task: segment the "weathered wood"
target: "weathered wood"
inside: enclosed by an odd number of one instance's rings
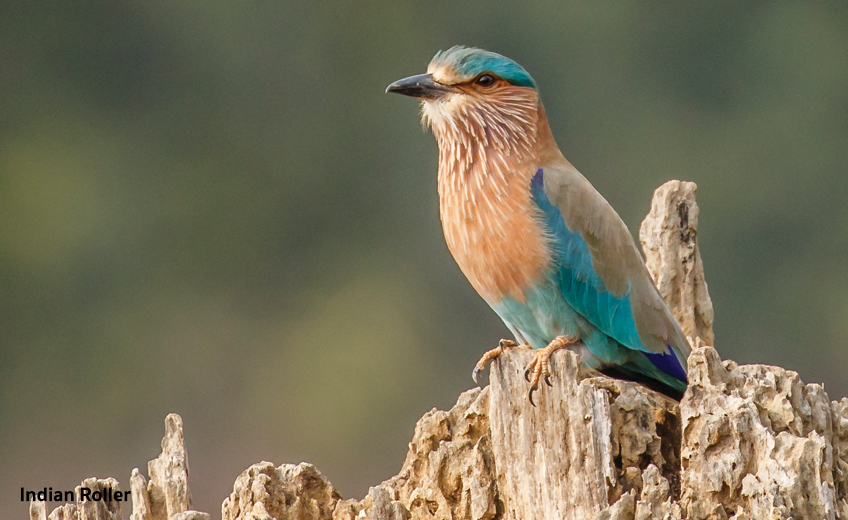
[[[225,499],[222,508],[222,518],[226,520],[235,518],[250,519],[307,519],[330,518],[337,503],[341,498],[327,479],[320,474],[314,466],[304,463],[298,465],[284,464],[276,469],[272,463],[264,462],[253,465],[236,479],[233,493]]]
[[[694,184],[672,181],[658,189],[641,234],[649,267],[660,290],[695,347],[688,360],[690,384],[680,404],[637,384],[603,377],[581,367],[576,353],[560,350],[551,357],[552,386],[543,386],[536,396],[538,407],[531,406],[523,373],[532,353],[511,348],[492,364],[489,386],[464,392],[450,411],[431,410],[419,420],[400,474],[372,488],[363,500],[343,499],[313,465],[257,463],[241,473],[221,508],[223,520],[532,520],[587,519],[604,520],[809,519],[848,520],[848,398],[832,403],[820,385],[803,383],[794,371],[761,365],[738,366],[730,360],[722,362],[712,344],[712,311],[697,246],[697,209]],[[206,520],[208,515],[189,510],[188,467],[179,415],[168,416],[162,455],[149,464],[150,483],[135,469],[130,479],[133,498],[132,520]],[[50,520],[117,519],[112,509],[86,511],[90,504],[76,503],[56,509]],[[47,520],[44,503],[31,503],[31,520]]]
[[[251,466],[236,479],[233,492],[223,503],[222,520],[285,519],[310,520],[349,520],[358,519],[381,520],[404,520],[425,518],[491,520],[497,517],[503,506],[498,496],[495,467],[488,432],[489,398],[490,389],[475,388],[462,394],[451,411],[431,410],[418,421],[403,467],[398,475],[370,489],[368,495],[361,501],[340,499],[331,484],[311,465],[304,463],[297,465],[285,464],[276,468],[270,463],[265,462]]]
[[[176,414],[169,414],[165,419],[166,434],[162,441],[162,452],[158,458],[148,462],[148,474],[150,478],[147,487],[151,508],[151,520],[166,520],[179,513],[189,510],[191,499],[187,483],[188,477],[188,465],[183,435],[182,418]]]
[[[683,430],[682,458],[683,462],[681,504],[690,519],[733,517],[739,519],[778,518],[848,518],[848,465],[846,435],[848,399],[831,403],[820,384],[803,384],[797,373],[777,367],[761,365],[738,366],[730,361],[722,362],[713,348],[701,348],[694,351],[689,359],[690,387],[681,403]]]
[[[162,454],[147,465],[151,480],[149,484],[137,468],[133,469],[130,479],[132,502],[131,520],[210,520],[210,515],[189,509],[191,500],[188,485],[188,460],[185,448],[182,420],[178,414],[169,414],[165,421],[166,434],[162,441]],[[121,501],[113,500],[83,500],[80,491],[82,486],[102,493],[107,487],[115,491],[120,490],[118,481],[112,477],[105,479],[90,478],[83,481],[75,490],[76,502],[58,506],[47,516],[45,502],[36,501],[30,502],[30,520],[121,520]]]
[[[263,518],[309,520],[464,519],[672,519],[848,518],[848,399],[831,404],[819,385],[803,385],[796,373],[779,368],[722,362],[712,347],[697,347],[690,357],[691,386],[679,405],[634,383],[598,377],[578,366],[575,353],[560,350],[551,358],[555,384],[538,394],[538,409],[528,404],[523,369],[531,353],[513,349],[496,361],[489,388],[465,391],[451,411],[432,410],[419,421],[401,474],[372,489],[363,501],[338,499],[331,485],[311,465],[255,465],[238,478],[233,494],[224,502],[224,520]]]
[[[675,431],[680,422],[676,403],[637,384],[600,377],[580,367],[578,355],[570,351],[559,351],[552,356],[551,363],[553,386],[542,386],[537,397],[538,407],[531,406],[527,394],[527,383],[522,373],[534,354],[530,351],[513,349],[495,361],[490,379],[491,383],[490,417],[493,451],[498,474],[499,491],[505,504],[506,519],[549,518],[582,520],[593,517],[623,493],[639,487],[640,466],[652,464],[674,476],[679,469],[678,438],[674,434],[663,438],[659,433]]]
[[[640,239],[646,258],[646,264],[663,298],[669,306],[687,336],[701,339],[705,345],[714,345],[713,325],[714,311],[709,295],[697,240],[699,209],[695,199],[697,188],[696,183],[674,180],[667,182],[655,190],[650,211],[640,226]]]
[[[108,488],[115,492],[120,490],[118,481],[113,478],[102,479],[90,478],[84,480],[75,489],[76,502],[64,504],[55,509],[47,516],[45,502],[37,501],[30,502],[30,520],[121,520],[121,501],[113,500],[83,500],[81,490],[83,488],[88,488],[92,493],[97,492],[103,494]]]
[[[130,485],[131,489],[133,506],[130,520],[149,520],[153,518],[152,508],[147,490],[147,486],[146,479],[140,473],[138,468],[134,468],[131,474],[130,481]]]
[[[133,469],[130,479],[133,503],[133,509],[130,520],[209,520],[210,516],[206,513],[191,510],[191,496],[188,484],[189,469],[188,458],[184,443],[183,422],[179,415],[172,413],[165,418],[165,435],[161,441],[162,452],[160,456],[148,463],[149,483],[137,469]]]
[[[331,516],[279,516],[273,518],[330,518],[495,519],[698,519],[809,518],[848,519],[848,399],[831,404],[820,385],[803,385],[796,373],[776,367],[743,366],[721,361],[713,347],[713,314],[697,244],[698,210],[693,183],[672,181],[658,189],[640,234],[647,255],[646,262],[661,292],[695,347],[689,359],[690,385],[680,405],[636,384],[599,377],[581,368],[575,353],[560,350],[552,358],[553,386],[540,390],[537,409],[529,404],[523,371],[532,354],[518,349],[509,351],[493,363],[489,388],[462,393],[456,406],[448,412],[432,410],[419,421],[401,474],[373,489],[364,501],[338,500]],[[392,508],[374,506],[373,496],[382,496]],[[229,519],[254,517],[234,514]]]

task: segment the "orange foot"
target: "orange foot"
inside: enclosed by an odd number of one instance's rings
[[[486,352],[480,359],[475,366],[472,373],[472,377],[475,383],[477,383],[477,379],[480,372],[484,370],[487,363],[493,360],[503,353],[503,351],[509,348],[516,348],[520,347],[525,348],[530,348],[529,343],[524,343],[522,346],[511,340],[503,339],[499,341],[499,346]]]
[[[570,346],[580,341],[576,338],[558,337],[548,344],[548,346],[537,351],[534,358],[530,363],[525,371],[524,375],[526,380],[531,383],[530,389],[528,395],[531,405],[536,406],[533,400],[533,392],[538,389],[540,379],[543,378],[548,386],[553,386],[550,379],[549,358],[556,351]]]

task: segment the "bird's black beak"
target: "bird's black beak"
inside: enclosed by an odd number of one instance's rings
[[[395,81],[386,88],[386,94],[391,92],[421,99],[432,100],[438,99],[449,93],[456,92],[457,88],[442,84],[434,80],[431,74],[420,74]]]

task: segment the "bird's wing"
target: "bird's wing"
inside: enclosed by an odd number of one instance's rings
[[[614,209],[574,167],[565,163],[538,169],[531,183],[532,198],[540,210],[553,243],[557,282],[566,301],[579,313],[601,331],[626,347],[644,352],[658,368],[673,375],[685,374],[686,359],[691,349],[679,325],[662,299],[626,226]]]

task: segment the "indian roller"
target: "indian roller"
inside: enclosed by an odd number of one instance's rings
[[[521,65],[502,55],[480,49],[458,46],[436,53],[425,73],[394,82],[385,90],[420,99],[422,122],[433,131],[439,148],[438,187],[441,222],[447,246],[464,275],[516,338],[501,341],[498,347],[485,353],[473,371],[474,380],[486,364],[508,348],[531,347],[537,351],[526,372],[531,404],[541,379],[551,386],[549,358],[558,349],[569,348],[579,353],[583,365],[613,377],[636,381],[679,400],[687,386],[687,359],[691,345],[660,295],[629,230],[612,206],[562,154],[552,135],[535,81]]]

